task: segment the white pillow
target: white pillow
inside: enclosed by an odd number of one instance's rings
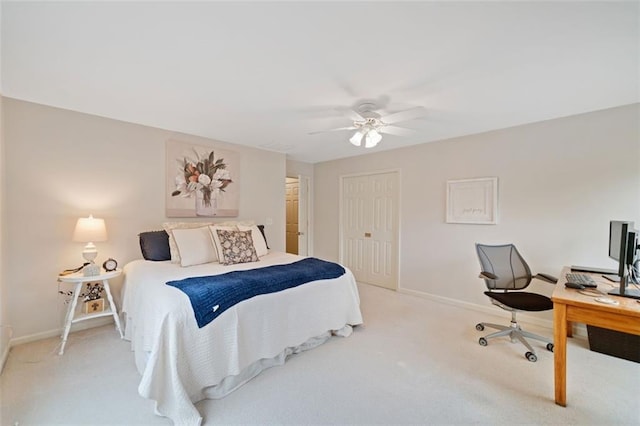
[[[180,253],[179,253],[177,245],[172,232],[175,229],[188,229],[204,227],[214,224],[211,222],[166,222],[162,224],[163,228],[167,233],[169,237],[169,242],[171,258],[171,263],[181,263]]]
[[[265,240],[257,225],[248,226],[242,225],[238,225],[238,229],[241,231],[252,231],[252,237],[255,249],[258,257],[261,257],[269,253],[268,252],[267,245]]]
[[[214,248],[212,242],[209,229],[206,227],[183,229],[174,229],[172,230],[180,256],[180,263],[183,267],[213,262],[218,259]]]
[[[213,242],[213,245],[216,253],[217,259],[223,259],[221,243],[217,231],[218,229],[228,231],[238,231],[237,226],[227,226],[215,225],[211,225],[207,228],[209,228],[210,234],[210,238]]]
[[[253,220],[245,220],[243,221],[234,221],[216,222],[215,225],[222,226],[232,226],[236,227],[240,225],[248,226],[255,225],[257,223]]]

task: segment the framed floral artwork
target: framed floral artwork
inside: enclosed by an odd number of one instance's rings
[[[235,152],[211,147],[172,140],[168,140],[166,146],[166,159],[167,163],[166,180],[166,217],[237,217],[239,213],[239,155]]]
[[[498,181],[497,177],[456,180],[451,180],[447,181],[446,211],[446,223],[452,223],[479,224],[497,224],[497,203]]]

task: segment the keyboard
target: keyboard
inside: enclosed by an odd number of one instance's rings
[[[616,275],[617,271],[612,269],[598,268],[597,267],[581,266],[572,265],[571,268],[571,272],[595,273],[604,274]]]
[[[592,287],[594,288],[598,286],[591,276],[587,274],[575,273],[567,273],[566,278],[568,282],[582,285],[585,287]]]

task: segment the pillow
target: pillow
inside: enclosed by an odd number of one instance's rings
[[[154,231],[143,232],[138,235],[142,255],[145,260],[156,261],[161,261],[170,260],[171,256],[169,244],[169,236],[166,231],[162,230]]]
[[[257,254],[259,258],[267,254],[268,254],[268,249],[264,238],[257,225],[250,226],[238,225],[238,229],[241,231],[247,231],[251,232],[251,236],[253,240],[253,244]]]
[[[268,250],[269,248],[268,243],[266,237],[264,229],[264,225],[257,225],[265,241],[265,243]]]
[[[219,237],[217,233],[217,230],[233,231],[237,231],[239,229],[235,226],[224,226],[216,224],[209,225],[210,234],[217,257],[222,264],[222,258],[221,251],[222,251]]]
[[[220,262],[224,265],[228,265],[242,263],[255,262],[259,260],[256,251],[251,234],[251,231],[229,231],[217,229],[216,231],[221,245]]]
[[[215,225],[236,227],[239,225],[249,226],[254,225],[256,224],[254,220],[245,220],[243,221],[233,221],[219,222],[215,223]]]
[[[217,260],[217,256],[212,243],[209,229],[207,226],[198,228],[176,229],[172,230],[180,256],[180,263],[183,267],[213,262]]]
[[[209,225],[214,225],[210,222],[166,222],[162,224],[163,228],[167,233],[169,238],[169,243],[171,258],[172,263],[180,263],[180,256],[172,231],[175,229],[189,229],[194,228],[205,227]]]

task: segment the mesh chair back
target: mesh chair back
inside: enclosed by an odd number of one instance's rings
[[[513,244],[495,246],[476,244],[476,248],[481,266],[483,272],[489,272],[497,276],[496,280],[485,279],[486,287],[491,290],[520,290],[526,288],[530,283],[532,279],[531,271],[527,264]]]

